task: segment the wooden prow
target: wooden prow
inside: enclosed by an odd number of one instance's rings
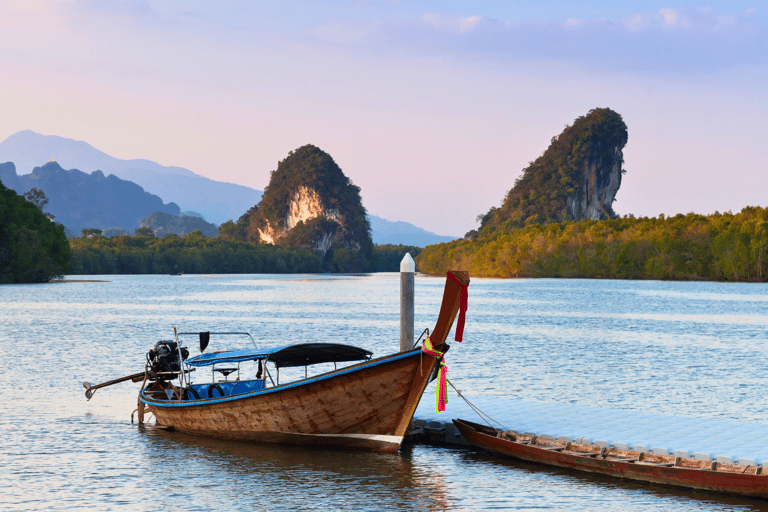
[[[434,348],[444,353],[447,348],[445,341],[460,309],[462,292],[469,283],[469,273],[465,271],[449,271],[462,285],[447,276],[441,308],[435,327],[430,336]],[[392,434],[402,436],[407,432],[410,423],[426,387],[440,361],[439,359],[422,353],[406,403],[405,413]]]
[[[460,285],[448,277],[446,277],[446,283],[440,312],[435,326],[430,336],[433,346],[440,351],[440,347],[445,344],[448,335],[459,311],[460,305],[461,294],[464,288]],[[465,285],[469,284],[470,280],[468,271],[448,271],[455,277]]]

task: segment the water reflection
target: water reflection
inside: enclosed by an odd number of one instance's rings
[[[538,489],[537,494],[531,497],[550,504],[548,497],[566,502],[568,498],[590,496],[592,501],[585,509],[605,509],[607,504],[611,510],[702,510],[759,511],[766,510],[768,504],[765,500],[726,495],[705,491],[685,489],[658,484],[644,483],[566,469],[540,465],[503,457],[470,448],[460,451],[459,460],[469,467],[480,467],[484,471],[508,474],[521,485],[532,485]]]
[[[209,504],[221,505],[221,491],[229,488],[233,504],[251,503],[269,510],[306,508],[344,509],[443,510],[451,501],[440,484],[440,473],[425,475],[418,464],[414,464],[411,449],[397,454],[386,454],[264,444],[234,442],[147,428],[141,430],[146,442],[145,465],[149,467],[160,464],[169,472],[176,471],[184,475],[185,494],[194,495],[196,503],[207,494],[215,496]],[[247,495],[239,496],[232,494],[234,488],[248,487]],[[154,491],[161,497],[169,488],[161,488]]]

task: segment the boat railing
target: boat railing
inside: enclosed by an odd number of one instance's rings
[[[198,336],[201,344],[200,349],[202,353],[207,346],[211,335],[222,336],[247,336],[250,340],[254,348],[258,348],[250,333],[246,332],[221,332],[200,331],[196,332],[181,332],[176,334],[177,340],[177,345],[180,351],[180,343],[178,343],[178,338],[182,336]],[[212,383],[215,383],[215,374],[218,370],[224,376],[226,381],[229,374],[233,372],[228,368],[221,368],[217,369],[215,363],[212,368]],[[237,380],[240,380],[240,365],[238,362],[236,370],[238,374]],[[192,385],[191,379],[187,378],[186,381],[186,386]],[[184,382],[180,377],[180,384],[184,387]],[[185,362],[185,366],[189,366]]]

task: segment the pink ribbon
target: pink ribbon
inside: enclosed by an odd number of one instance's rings
[[[448,401],[447,390],[447,372],[448,368],[442,360],[439,370],[439,376],[436,391],[436,411],[437,413],[445,411],[446,405]]]
[[[436,390],[436,412],[440,412],[445,411],[445,406],[448,402],[447,391],[447,367],[442,359],[445,353],[437,350],[433,347],[430,337],[427,337],[422,346],[422,351],[436,358],[440,359],[440,366],[438,372],[438,380]]]

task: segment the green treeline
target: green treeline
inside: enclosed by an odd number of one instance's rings
[[[196,231],[183,237],[171,234],[161,238],[150,236],[119,236],[108,238],[99,235],[70,239],[72,254],[72,274],[164,274],[184,272],[189,274],[212,273],[228,274],[235,273],[314,273],[322,271],[322,259],[309,251],[292,249],[265,244],[256,245],[207,237]]]
[[[207,238],[197,231],[182,237],[173,234],[160,238],[152,236],[150,230],[139,229],[136,236],[119,236],[108,238],[96,234],[70,240],[72,254],[71,273],[84,275],[93,274],[166,274],[183,272],[187,274],[214,273],[222,274],[243,273],[318,273],[324,271],[323,257],[310,251],[266,244],[253,244],[216,238]],[[406,252],[416,255],[420,248],[398,245],[375,246],[374,255],[377,271],[398,271],[400,261]]]
[[[725,213],[706,216],[693,214],[654,218],[635,218],[627,217],[609,220],[573,222],[545,225],[532,225],[522,229],[499,233],[472,241],[461,240],[426,247],[416,260],[419,270],[427,273],[440,274],[452,268],[468,270],[474,276],[499,277],[552,277],[686,280],[747,281],[767,281],[768,268],[768,208],[747,207],[737,214]]]
[[[52,221],[36,206],[0,183],[0,283],[23,283],[46,282],[67,273],[67,267],[70,257],[70,248],[65,235],[63,226]]]
[[[375,271],[380,272],[399,272],[401,262],[406,253],[410,253],[414,259],[423,249],[415,246],[408,246],[400,244],[396,245],[392,244],[386,244],[384,245],[374,245],[373,251],[373,255],[375,267]]]

